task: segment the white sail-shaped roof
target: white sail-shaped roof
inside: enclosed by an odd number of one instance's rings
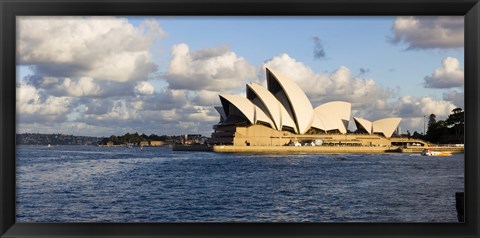
[[[323,104],[313,109],[311,104],[304,92],[296,83],[285,76],[266,67],[268,89],[254,83],[247,84],[247,98],[236,95],[219,95],[223,107],[215,107],[221,116],[220,123],[242,125],[245,123],[254,124],[261,123],[277,130],[282,130],[291,131],[297,134],[304,134],[311,128],[316,128],[327,132],[333,130],[337,130],[341,133],[345,134],[348,130],[348,126],[351,114],[351,103],[340,101],[334,101]],[[378,120],[373,122],[360,118],[354,117],[355,125],[360,129],[364,129],[368,134],[377,133],[381,133],[387,138],[391,137],[401,120],[401,118],[387,118]]]
[[[372,132],[372,122],[362,118],[354,117],[353,118],[357,128],[365,130],[367,133],[371,134]]]
[[[220,98],[223,106],[226,117],[227,118],[232,115],[242,116],[246,118],[247,119],[249,123],[253,124],[255,123],[254,119],[255,109],[252,103],[247,99],[243,97],[235,95],[219,95]],[[233,105],[239,111],[233,111],[230,105]],[[236,114],[240,112],[240,115]]]
[[[215,106],[217,107],[213,107],[216,109],[220,116],[220,121],[222,122],[226,120],[226,117],[223,107],[219,106]]]
[[[325,124],[323,120],[321,120],[321,115],[320,115],[316,113],[315,112],[314,117],[311,127],[312,127],[325,131],[327,131]]]
[[[256,124],[258,120],[267,123],[272,127],[275,127],[272,121],[261,109],[246,98],[241,96],[235,95],[219,95],[222,102],[222,105],[227,119],[232,113],[238,113],[230,111],[230,105],[233,105],[238,111],[242,115],[237,116],[242,116],[246,118],[250,124]]]
[[[271,69],[266,68],[267,73],[267,77],[268,89],[282,104],[293,119],[296,123],[296,128],[300,134],[304,134],[311,126],[312,122],[314,118],[314,113],[313,108],[309,100],[301,88],[293,81],[289,79],[285,76]]]
[[[263,122],[269,124],[271,128],[274,128],[275,126],[273,122],[270,118],[270,117],[265,114],[258,106],[254,105],[255,109],[255,117],[254,119],[255,123],[259,122]]]
[[[272,95],[270,91],[260,85],[253,83],[249,83],[251,84],[247,84],[247,95],[248,99],[252,101],[256,105],[261,108],[265,108],[265,113],[270,116],[277,130],[281,130],[284,125],[289,127],[296,128],[295,123],[281,103]],[[252,92],[255,96],[251,95]]]
[[[325,131],[334,130],[338,130],[339,132],[344,134],[347,133],[348,125],[350,117],[351,109],[351,104],[347,102],[339,101],[332,101],[319,106],[314,109],[315,117],[311,126]]]
[[[268,90],[263,87],[259,85],[254,83],[249,83],[251,84],[247,84],[247,98],[260,108],[264,108],[265,113],[270,116],[270,117],[274,123],[276,129],[281,128],[281,114],[278,101]]]
[[[312,123],[312,127],[313,127],[326,131],[334,130],[338,130],[339,132],[344,134],[347,132],[345,126],[342,122],[342,121],[328,113],[324,111],[317,111],[316,113],[315,111],[315,116],[314,123]]]
[[[390,138],[395,130],[398,126],[401,120],[401,118],[385,118],[372,122],[373,132],[374,133],[383,133],[385,137]]]
[[[290,115],[287,111],[280,102],[279,105],[281,113],[281,127],[282,129],[284,127],[282,126],[287,126],[293,128],[294,132],[297,133],[298,133],[298,131],[295,123]]]

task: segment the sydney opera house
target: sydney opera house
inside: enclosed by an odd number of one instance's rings
[[[353,120],[357,128],[356,132],[349,132],[348,128],[351,116],[351,103],[340,101],[327,102],[314,108],[304,92],[296,83],[284,75],[266,67],[267,88],[255,83],[246,84],[246,97],[235,95],[219,95],[221,106],[215,107],[220,115],[220,122],[214,126],[211,143],[219,145],[278,146],[297,144],[307,144],[338,145],[361,146],[389,146],[393,143],[391,138],[397,131],[401,118],[387,118],[371,121],[353,116]]]

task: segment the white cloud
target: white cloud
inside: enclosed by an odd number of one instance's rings
[[[417,117],[413,118],[402,118],[402,121],[401,121],[399,126],[402,128],[402,133],[407,133],[408,130],[412,136],[415,131],[419,132],[417,133],[422,133],[425,131],[423,130],[424,124],[424,118],[422,117]]]
[[[218,93],[238,93],[245,90],[245,84],[250,81],[259,82],[258,69],[246,60],[224,46],[194,50],[190,50],[187,44],[174,45],[171,50],[171,61],[164,76],[167,84],[163,90],[157,90],[147,80],[158,70],[151,53],[154,41],[165,34],[156,21],[150,20],[144,21],[139,27],[135,27],[124,18],[102,17],[20,17],[18,22],[17,57],[19,64],[30,65],[33,75],[17,88],[17,110],[20,119],[19,124],[31,128],[61,127],[76,133],[88,130],[91,135],[121,134],[130,131],[164,134],[193,133],[197,131],[208,135],[219,117],[212,106],[220,104]],[[444,95],[445,101],[437,101],[427,97],[398,99],[402,104],[396,108],[394,90],[377,85],[373,79],[364,78],[365,74],[354,76],[349,68],[342,66],[331,72],[315,72],[309,67],[286,54],[282,54],[271,59],[264,64],[288,75],[304,89],[314,106],[333,100],[345,100],[353,103],[353,111],[363,113],[358,115],[373,119],[389,116],[407,116],[406,120],[413,125],[426,113],[435,113],[439,116],[450,113],[454,94]],[[445,60],[444,65],[429,76],[441,82],[457,77],[459,69],[452,60]],[[408,20],[398,24],[404,32],[418,24]],[[261,71],[265,74],[263,66]]]
[[[126,96],[131,96],[135,94],[134,87],[134,82],[123,82],[103,81],[88,77],[75,78],[53,77],[44,77],[37,75],[27,76],[24,81],[39,89],[41,89],[44,94],[59,97],[65,96],[69,97],[98,98],[102,98]]]
[[[155,89],[152,84],[151,84],[148,82],[140,82],[135,86],[135,90],[138,94],[149,95],[153,94]]]
[[[98,99],[94,98],[92,99],[88,99],[83,102],[83,105],[85,105],[85,109],[83,113],[86,115],[99,115],[108,113],[110,109],[113,105],[113,100],[103,99]]]
[[[423,116],[422,110],[419,103],[418,99],[414,98],[410,96],[404,96],[399,99],[397,103],[397,108],[398,114],[405,118],[412,117],[416,117]]]
[[[102,91],[99,86],[100,85],[95,84],[93,79],[92,78],[88,78],[84,77],[86,78],[81,78],[77,80],[74,80],[67,78],[63,81],[62,88],[66,91],[69,96],[79,97],[84,96],[94,96],[99,95]]]
[[[465,98],[464,96],[464,92],[460,92],[455,90],[451,90],[443,94],[443,99],[447,101],[451,101],[455,106],[462,108],[464,108],[464,102]]]
[[[211,113],[210,113],[212,108],[211,107],[193,106],[194,112],[187,115],[188,119],[187,121],[200,122],[211,122],[212,125],[219,121],[217,120],[219,119],[218,115],[211,115]]]
[[[426,96],[421,97],[403,96],[392,102],[388,104],[388,109],[391,110],[391,114],[388,116],[397,116],[403,118],[399,126],[402,128],[402,133],[406,133],[408,129],[412,135],[414,131],[421,133],[423,133],[424,116],[428,117],[430,114],[434,114],[437,116],[437,120],[445,120],[446,118],[456,106],[449,101],[433,99],[433,98]],[[378,119],[378,117],[373,119]]]
[[[407,50],[418,49],[429,49],[438,48],[442,49],[451,48],[460,48],[464,46],[464,16],[402,16],[396,18],[392,26],[393,36],[390,37],[390,41],[396,44],[401,43],[407,45]]]
[[[455,107],[452,103],[447,101],[441,100],[435,100],[429,97],[423,97],[420,99],[420,103],[422,111],[425,115],[435,114],[437,116],[441,117],[445,117],[449,115]]]
[[[399,115],[403,117],[422,117],[426,115],[434,114],[439,117],[447,117],[456,106],[449,101],[441,100],[436,100],[430,97],[426,96],[420,98],[416,98],[411,96],[405,96],[400,98],[397,104],[397,110]]]
[[[444,88],[463,87],[464,83],[464,70],[461,68],[459,60],[453,57],[447,57],[442,60],[442,66],[434,71],[431,75],[424,78],[425,86],[429,88]]]
[[[179,44],[172,47],[171,53],[172,57],[166,76],[170,88],[175,89],[200,90],[222,91],[236,89],[243,86],[248,80],[252,80],[256,78],[256,72],[255,67],[251,65],[243,58],[237,56],[234,52],[230,51],[225,47],[209,48],[191,52],[187,44]]]
[[[73,103],[73,98],[67,97],[43,96],[37,89],[30,85],[26,84],[19,84],[16,88],[17,93],[16,106],[16,111],[20,122],[21,121],[36,121],[40,122],[45,121],[53,121],[66,118],[64,117],[70,112],[70,108]]]
[[[18,110],[18,106],[23,106],[27,104],[34,104],[39,102],[40,100],[40,96],[37,91],[36,88],[30,85],[26,84],[18,84],[16,88],[16,93],[17,97],[16,102],[17,100],[17,108]],[[24,110],[24,112],[29,112],[28,110]]]
[[[132,108],[128,107],[126,102],[123,100],[115,100],[107,113],[93,116],[95,117],[93,118],[98,121],[129,121],[132,123],[134,122],[131,120],[139,119],[140,115]]]
[[[190,101],[196,105],[201,106],[209,106],[218,105],[220,104],[219,97],[219,92],[213,91],[202,90],[194,92],[193,91],[193,96]]]
[[[95,79],[122,82],[133,80],[144,80],[155,71],[157,66],[153,63],[150,51],[153,40],[164,34],[157,22],[149,20],[143,23],[136,29],[126,18],[104,17],[36,17],[17,17],[17,64],[34,65],[35,73],[44,76],[73,78],[78,77],[90,77]]]
[[[186,91],[182,90],[174,90],[164,89],[158,93],[150,95],[145,95],[141,97],[137,97],[132,101],[136,102],[141,101],[143,102],[142,110],[147,110],[151,111],[160,110],[169,110],[175,108],[179,108],[184,107],[188,105],[188,99],[186,93]]]
[[[173,109],[169,110],[165,110],[159,111],[159,117],[156,117],[163,121],[178,122],[180,122],[182,118],[182,116],[177,113],[177,109]]]

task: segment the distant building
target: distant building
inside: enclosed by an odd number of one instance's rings
[[[114,145],[113,141],[108,141],[106,144],[106,146],[113,146]]]
[[[150,141],[150,146],[164,146],[165,144],[165,142],[161,141]]]
[[[285,145],[295,141],[310,142],[317,140],[322,140],[324,144],[346,144],[355,145],[386,146],[392,143],[390,139],[401,121],[401,118],[385,118],[371,122],[361,118],[353,117],[360,134],[347,134],[351,115],[351,103],[340,101],[327,102],[314,108],[304,92],[294,81],[279,73],[266,67],[267,87],[252,83],[246,85],[246,97],[235,95],[219,95],[222,106],[215,107],[220,116],[220,122],[213,126],[214,130],[210,143],[214,144],[237,145]]]

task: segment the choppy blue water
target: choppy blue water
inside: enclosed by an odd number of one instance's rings
[[[17,146],[17,221],[22,222],[223,222],[380,222],[456,222],[455,192],[464,191],[464,154],[447,157],[426,157],[408,154],[377,154],[319,155],[303,154],[293,155],[231,154],[200,152],[173,152],[168,148],[111,148],[87,146]]]

